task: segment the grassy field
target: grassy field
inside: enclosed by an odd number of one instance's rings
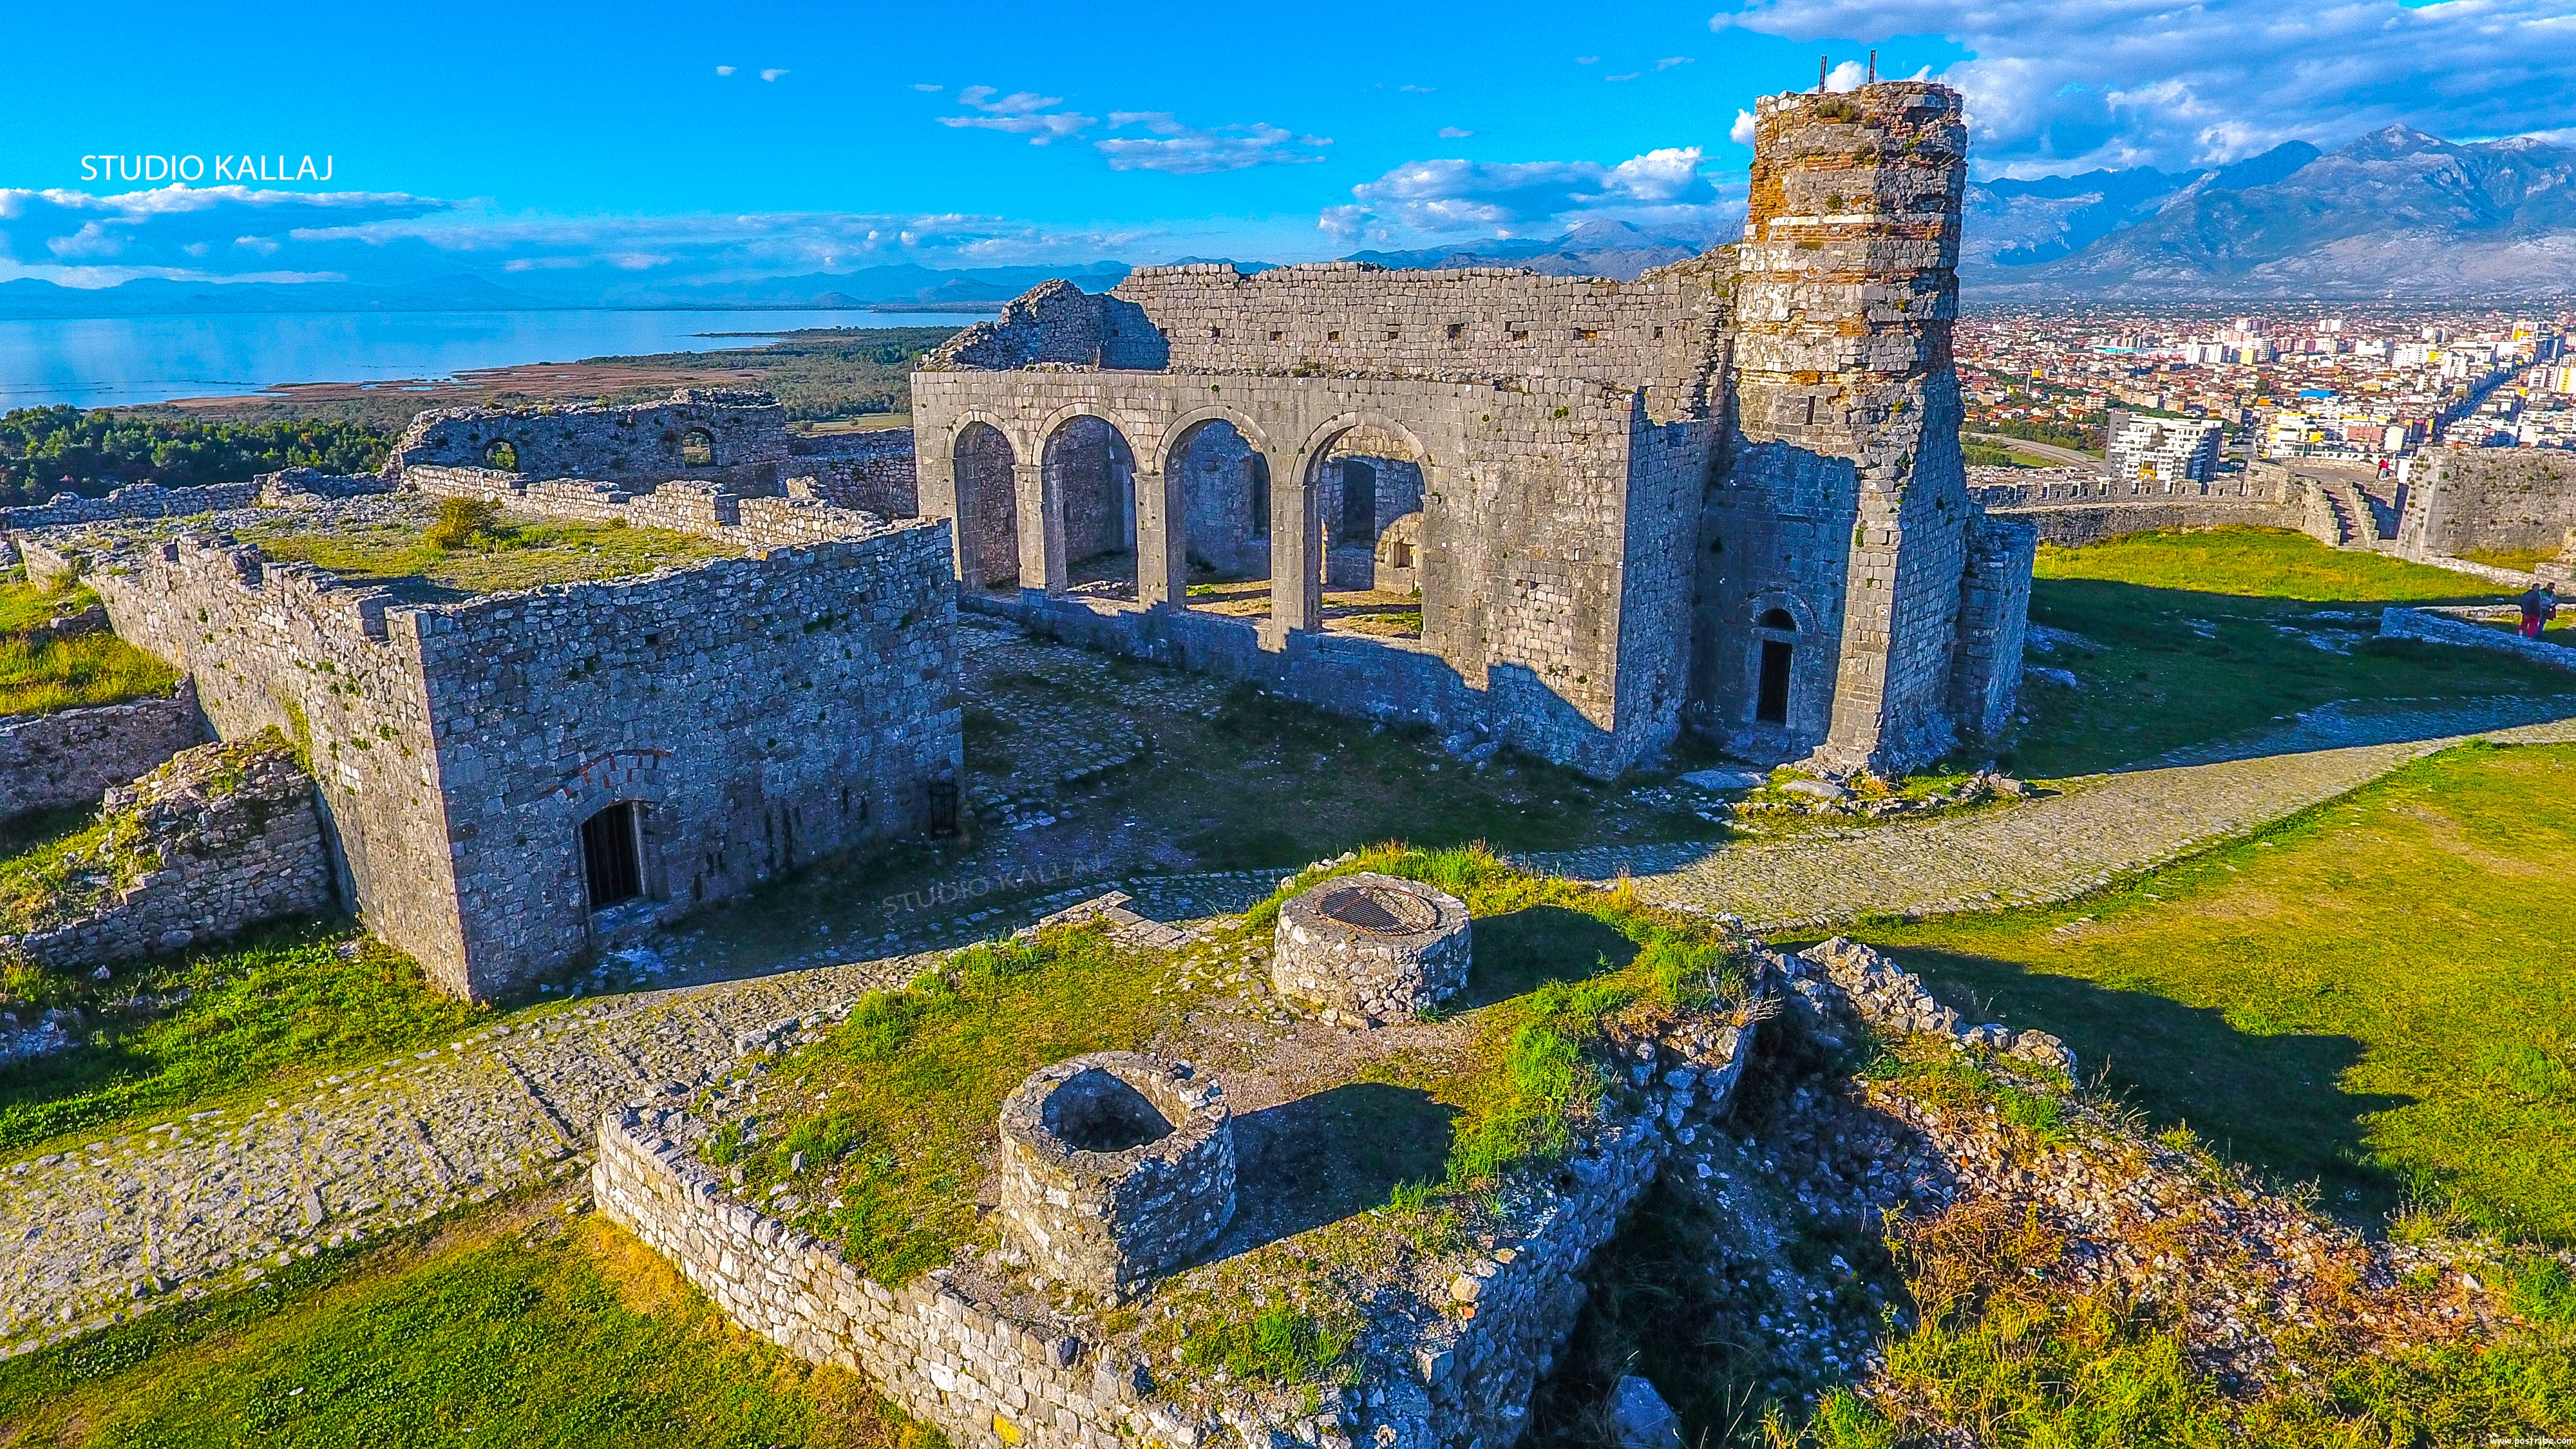
[[[51,618],[78,612],[98,601],[87,588],[47,589],[20,581],[0,584],[0,716],[103,705],[168,693],[178,682],[178,674],[159,661],[106,632],[60,639],[33,631]]]
[[[737,549],[714,540],[669,530],[504,516],[496,528],[453,550],[439,549],[422,540],[425,520],[393,522],[333,533],[298,532],[287,526],[249,530],[244,537],[270,558],[309,563],[335,573],[358,578],[419,581],[441,592],[464,595],[536,588],[547,585],[634,575],[665,567],[738,554]]]
[[[2052,779],[2117,767],[2187,745],[2233,735],[2331,701],[2576,692],[2576,676],[2499,655],[2372,637],[2384,603],[2491,597],[2475,579],[2379,556],[2335,551],[2299,535],[2258,529],[2136,535],[2078,549],[2042,549],[2036,572],[2030,621],[2078,638],[2026,651],[2027,665],[2073,674],[2075,685],[2027,675],[2023,725],[2007,762],[2026,776]]]
[[[20,963],[0,967],[0,1002],[20,1014],[52,1008],[77,1009],[88,1024],[90,1043],[76,1051],[0,1064],[0,1154],[18,1158],[66,1132],[102,1133],[120,1121],[258,1090],[283,1078],[301,1079],[392,1052],[444,1041],[480,1023],[486,1012],[434,993],[409,958],[347,926],[288,922],[241,943],[120,966],[102,983],[83,973],[45,971]]]
[[[2283,1181],[2319,1183],[2328,1207],[2368,1219],[2415,1198],[2502,1233],[2576,1245],[2576,1015],[2567,984],[2567,942],[2576,936],[2576,821],[2560,806],[2576,788],[2576,747],[2470,747],[2442,754],[2257,838],[2070,906],[1858,930],[1955,998],[2062,1035],[2110,1086],[2161,1123],[2187,1125],[2230,1155]]]
[[[435,1446],[580,1449],[726,1448],[944,1449],[945,1439],[905,1419],[849,1373],[809,1366],[731,1326],[659,1256],[611,1224],[511,1204],[451,1227],[295,1265],[254,1290],[162,1312],[69,1345],[0,1363],[0,1439],[23,1449],[211,1449],[239,1445],[388,1449]]]

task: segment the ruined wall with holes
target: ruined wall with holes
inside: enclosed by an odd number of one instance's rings
[[[304,565],[265,562],[255,550],[181,539],[105,563],[92,577],[119,634],[192,675],[206,716],[225,740],[277,726],[311,759],[345,894],[380,935],[413,954],[445,989],[481,999],[573,962],[596,944],[578,844],[581,821],[621,799],[644,802],[646,896],[671,912],[731,895],[827,852],[923,827],[931,780],[953,780],[962,761],[952,628],[956,596],[945,524],[893,523],[646,575],[413,607]]]
[[[487,468],[539,478],[687,478],[775,488],[792,454],[784,408],[766,393],[682,388],[665,403],[631,406],[586,404],[513,409],[480,408],[436,409],[418,414],[394,447],[389,464],[402,473],[421,465]],[[693,435],[705,439],[712,461],[692,466],[685,447]],[[495,445],[508,449],[506,467]]]
[[[913,378],[922,512],[942,518],[998,502],[999,488],[959,490],[956,442],[970,429],[1014,480],[1018,592],[975,601],[1114,648],[1202,663],[1330,705],[1471,726],[1582,769],[1613,772],[1650,756],[1687,722],[1755,758],[1799,758],[1830,769],[1902,770],[1934,759],[2009,714],[2018,632],[1992,613],[2023,596],[1978,575],[2015,557],[1983,534],[1956,437],[1961,410],[1951,346],[1966,138],[1958,93],[1924,82],[1761,100],[1747,239],[1623,283],[1495,269],[1402,273],[1342,262],[1245,274],[1226,264],[1143,269],[1101,297],[1050,282],[949,342]],[[1034,465],[1079,417],[1105,420],[1134,451],[1137,530],[1132,591],[1074,583],[1064,556],[1069,483]],[[1402,516],[1418,479],[1419,640],[1365,639],[1329,631],[1319,590],[1367,588],[1377,575],[1376,538]],[[1270,576],[1269,619],[1231,631],[1185,607],[1189,570]],[[1366,523],[1343,523],[1344,459],[1368,458],[1383,486]],[[1270,518],[1264,538],[1237,535],[1230,516],[1250,508],[1250,456],[1268,465]],[[1784,704],[1763,692],[1763,658],[1772,644],[1790,649]],[[1198,431],[1221,419],[1244,439],[1197,448]]]

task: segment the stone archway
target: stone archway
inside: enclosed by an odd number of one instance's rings
[[[1298,552],[1309,564],[1318,592],[1315,618],[1327,629],[1394,638],[1421,638],[1425,634],[1426,594],[1438,590],[1438,571],[1424,569],[1426,480],[1431,461],[1427,448],[1404,426],[1376,415],[1347,415],[1316,431],[1304,452],[1305,537]],[[1282,540],[1273,540],[1274,558],[1283,555]],[[1386,547],[1391,529],[1403,535]]]
[[[1013,584],[1021,570],[1015,456],[1008,438],[993,425],[975,420],[959,428],[952,449],[961,580],[967,587],[979,590]]]
[[[1181,533],[1175,550],[1182,575],[1175,602],[1221,614],[1251,617],[1267,612],[1270,571],[1270,464],[1253,437],[1231,417],[1213,417],[1190,423],[1178,430],[1166,454],[1166,484]]]
[[[1094,414],[1079,412],[1048,432],[1040,456],[1049,529],[1060,533],[1066,592],[1133,601],[1137,593],[1137,458],[1125,435],[1116,425]]]

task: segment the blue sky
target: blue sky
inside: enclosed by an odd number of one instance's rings
[[[532,286],[610,276],[672,280],[828,271],[906,260],[938,266],[1216,255],[1288,260],[1499,235],[1549,236],[1594,217],[1707,234],[1725,228],[1742,192],[1744,112],[1756,94],[1813,84],[1818,52],[1853,61],[1874,45],[1883,75],[1928,71],[1967,89],[1981,171],[2032,175],[2110,165],[2188,166],[2237,158],[2297,135],[2329,145],[2395,120],[2459,139],[2576,129],[2576,0],[2331,0],[2317,5],[2171,0],[1722,0],[1617,6],[1131,5],[1082,13],[1061,5],[151,6],[13,6],[10,123],[0,134],[0,273],[95,286],[133,277],[392,280],[463,269]],[[174,190],[81,179],[82,156],[328,155],[331,181]]]

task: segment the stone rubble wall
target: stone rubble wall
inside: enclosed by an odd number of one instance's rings
[[[1489,1449],[1518,1439],[1532,1394],[1573,1329],[1586,1293],[1581,1274],[1673,1150],[1727,1110],[1751,1052],[1754,1028],[1696,1019],[1622,1052],[1641,1113],[1598,1128],[1565,1159],[1550,1187],[1521,1201],[1507,1247],[1465,1257],[1447,1283],[1445,1304],[1411,1315],[1374,1315],[1357,1388],[1323,1395],[1319,1409],[1258,1403],[1239,1387],[1180,1380],[1177,1365],[1144,1365],[1063,1325],[1022,1322],[966,1295],[940,1269],[897,1289],[864,1278],[831,1247],[736,1200],[675,1137],[687,1135],[678,1113],[613,1112],[602,1124],[592,1182],[598,1208],[668,1258],[736,1323],[809,1360],[863,1372],[895,1403],[968,1449],[1011,1449],[1025,1442],[1051,1449],[1111,1449],[1143,1443],[1165,1449],[1210,1449],[1229,1440],[1264,1449],[1302,1444],[1328,1449]]]
[[[2576,523],[2576,456],[2549,449],[2443,447],[2431,450],[2413,471],[2399,523],[2394,551],[2405,558],[2423,561],[2458,556],[2474,550],[2539,550],[2554,553],[2563,547]]]
[[[136,872],[113,900],[84,915],[14,937],[0,936],[0,948],[56,970],[122,964],[208,942],[226,940],[272,918],[329,910],[335,898],[313,787],[282,741],[192,746],[127,788],[108,792],[103,810],[111,817],[132,817],[141,834],[118,851],[118,860],[95,862],[100,871]]]
[[[2544,640],[2530,640],[2508,630],[2486,626],[2443,610],[2389,606],[2382,611],[2380,637],[2406,639],[2482,649],[2508,654],[2529,662],[2576,672],[2576,649]]]
[[[0,532],[131,519],[184,517],[207,512],[248,507],[260,500],[262,484],[257,481],[172,488],[149,483],[130,484],[98,499],[65,494],[42,504],[0,508]]]
[[[399,476],[389,467],[376,473],[347,475],[327,474],[318,469],[298,466],[262,475],[252,481],[259,487],[258,503],[270,506],[289,506],[316,501],[332,501],[396,491]]]
[[[512,409],[478,408],[436,409],[419,413],[394,446],[389,465],[406,477],[423,466],[481,469],[492,467],[489,451],[495,443],[508,443],[517,458],[513,473],[533,478],[680,478],[774,489],[792,451],[784,408],[766,393],[682,388],[666,402],[636,406],[580,405]],[[683,463],[682,440],[692,431],[705,433],[711,441],[713,464],[692,468]]]
[[[482,468],[423,464],[406,470],[405,483],[433,497],[459,497],[492,502],[536,516],[671,530],[711,538],[749,550],[805,545],[878,533],[886,520],[827,502],[813,479],[789,479],[789,497],[739,493],[724,484],[680,477],[656,484],[608,482],[578,478],[534,478]]]
[[[792,438],[794,456],[782,467],[792,484],[799,475],[812,478],[817,496],[836,506],[890,518],[913,517],[919,513],[913,434],[909,427]]]
[[[35,810],[55,810],[94,805],[104,790],[130,782],[204,739],[204,726],[192,682],[184,681],[171,696],[110,705],[0,718],[0,820]]]
[[[2011,724],[2017,701],[2038,532],[2031,524],[2011,517],[1980,513],[1971,519],[1968,531],[1968,561],[1963,580],[1950,710],[1962,739],[1983,743],[2003,739]]]

